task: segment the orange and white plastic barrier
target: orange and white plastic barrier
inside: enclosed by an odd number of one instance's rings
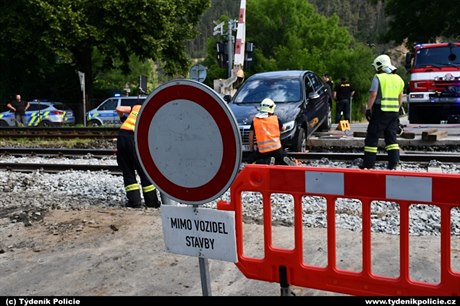
[[[238,259],[237,267],[247,278],[282,283],[285,276],[289,285],[354,295],[417,296],[456,296],[460,295],[460,272],[452,270],[451,233],[451,210],[460,208],[460,175],[454,174],[424,173],[378,170],[362,170],[356,169],[253,165],[247,165],[238,175],[230,190],[231,202],[219,201],[218,209],[235,211],[235,219]],[[411,279],[409,259],[410,258],[409,237],[410,220],[409,213],[410,205],[435,205],[440,211],[440,282],[433,284]],[[399,267],[400,271],[399,276],[393,277],[374,274],[372,270],[371,229],[371,204],[374,201],[396,202],[399,207]],[[338,198],[360,199],[362,206],[362,270],[357,272],[344,271],[337,267],[336,258],[336,247],[337,239],[335,227],[335,203]],[[303,196],[319,196],[326,199],[327,215],[327,266],[321,267],[304,264],[303,243],[302,200]],[[245,192],[259,192],[263,198],[263,221],[264,255],[262,259],[246,256],[243,251],[243,203],[241,194]],[[294,247],[289,249],[273,246],[270,196],[274,193],[291,194],[294,200]]]

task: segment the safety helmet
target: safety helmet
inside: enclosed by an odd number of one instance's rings
[[[274,113],[276,106],[276,105],[273,100],[269,98],[264,98],[260,104],[259,110],[260,112],[264,112],[272,114]]]
[[[372,65],[374,67],[377,72],[382,71],[386,73],[391,73],[398,68],[392,65],[390,57],[387,55],[383,54],[376,57],[373,62]]]

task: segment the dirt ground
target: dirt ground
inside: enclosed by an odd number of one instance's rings
[[[13,223],[7,218],[0,218],[0,296],[202,296],[198,258],[165,252],[160,211],[156,209],[99,208],[77,210],[51,210],[40,220],[25,225],[21,222]],[[247,279],[238,269],[234,263],[209,260],[211,294],[215,296],[280,296],[280,284]],[[420,237],[414,243],[422,252],[419,261],[415,261],[416,276],[425,281],[436,281],[436,254],[439,258],[439,239]],[[359,245],[360,234],[346,231],[337,236],[337,247],[342,250],[338,259],[345,269],[360,270],[361,258]],[[391,237],[377,236],[374,242],[381,265],[377,270],[390,275],[397,272],[399,262],[393,258],[398,254],[389,254],[398,242],[395,236]],[[307,229],[306,242],[312,248],[306,251],[313,264],[324,265],[327,259],[325,229]],[[248,252],[263,245],[260,225],[248,224],[244,226]],[[292,227],[276,227],[273,232],[280,244],[292,242]],[[297,295],[337,295],[337,293],[292,287],[292,291]],[[458,261],[458,247],[455,256]]]

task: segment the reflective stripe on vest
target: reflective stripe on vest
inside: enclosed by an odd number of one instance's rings
[[[254,118],[254,127],[256,138],[257,147],[259,152],[262,153],[270,152],[281,148],[280,133],[279,125],[277,116],[273,115],[265,118]]]
[[[135,132],[134,131],[137,118],[141,105],[134,105],[132,108],[130,113],[126,120],[125,120],[120,128],[124,130],[131,131]]]
[[[399,94],[403,91],[404,87],[404,82],[399,75],[395,74],[390,74],[382,73],[377,75],[378,80],[379,78],[381,92],[382,96],[381,101],[381,110],[384,112],[399,112],[400,105],[399,104]]]

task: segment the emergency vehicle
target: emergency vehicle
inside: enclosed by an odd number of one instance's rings
[[[38,100],[29,101],[30,107],[25,113],[26,122],[25,126],[32,127],[38,126],[43,127],[70,125],[74,125],[76,120],[74,113],[70,107],[61,102],[42,101]],[[5,127],[11,127],[16,126],[15,117],[15,113],[11,111],[6,111],[1,113],[0,114],[0,126]]]
[[[406,59],[405,66],[410,75],[409,89],[407,93],[408,113],[408,118],[410,123],[432,123],[436,124],[445,123],[460,123],[460,42],[453,43],[440,43],[420,44],[414,45],[414,52],[406,53]]]
[[[116,107],[121,106],[129,106],[131,107],[139,102],[140,100],[141,104],[146,100],[146,96],[126,96],[116,95],[103,101],[100,105],[86,113],[87,118],[88,126],[96,126],[109,125],[120,126],[122,123],[117,112],[116,111]]]

